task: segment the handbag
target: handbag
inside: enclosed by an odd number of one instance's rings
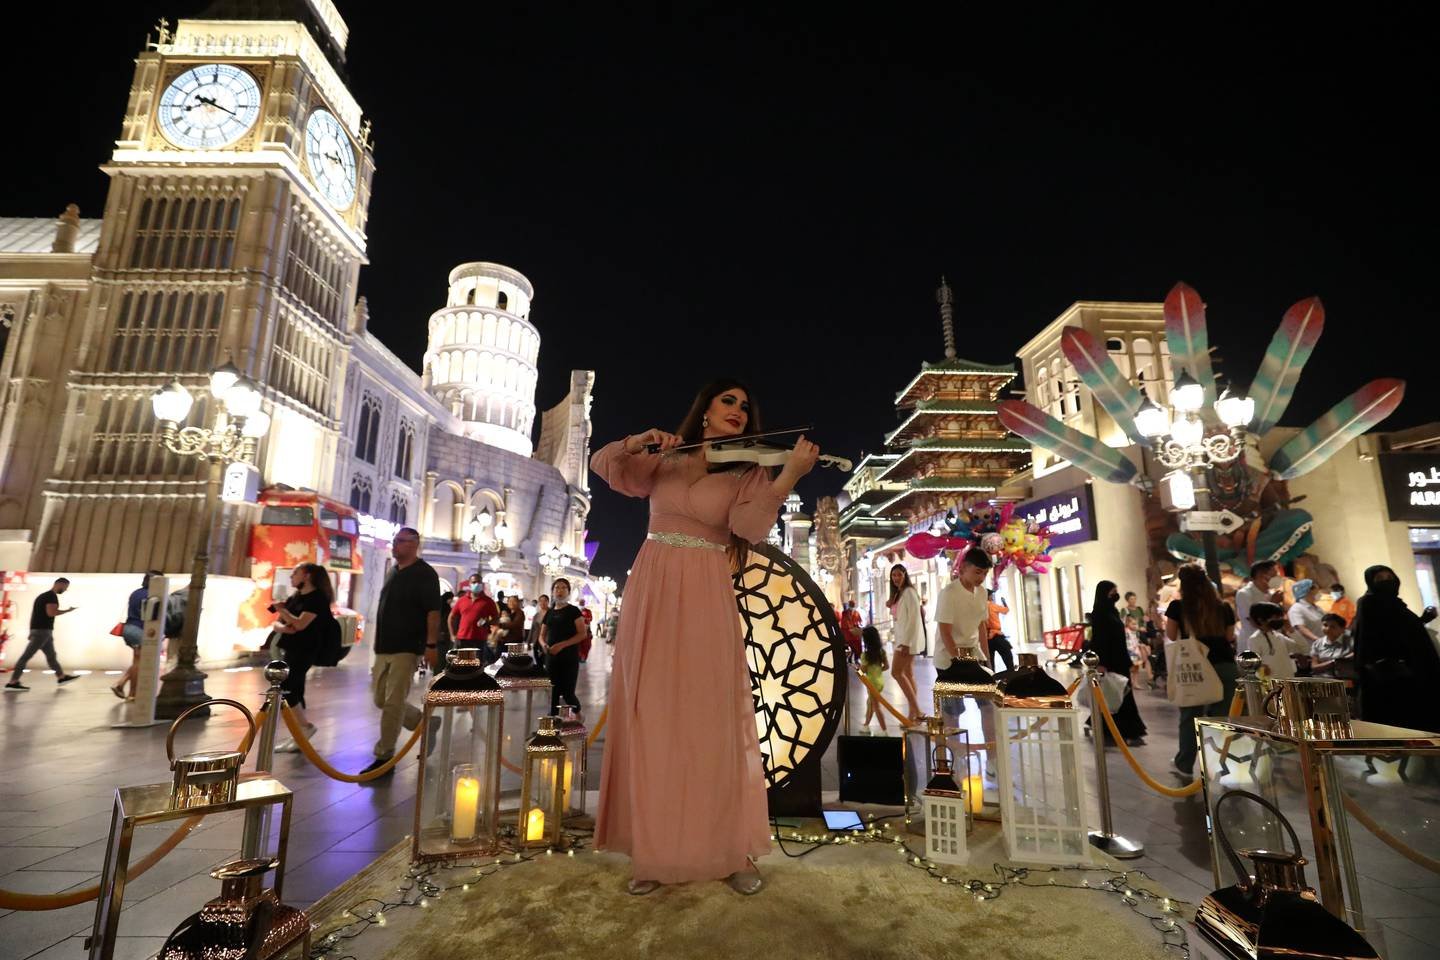
[[[1223,686],[1214,666],[1210,663],[1204,648],[1197,640],[1186,638],[1168,642],[1165,646],[1167,682],[1167,698],[1178,707],[1206,706],[1220,701],[1223,696]]]
[[[121,621],[114,626],[110,632],[110,635],[119,637],[123,635],[125,622]]]
[[[1129,683],[1129,678],[1112,671],[1108,671],[1100,676],[1100,684],[1107,708],[1113,713],[1124,699]],[[1094,710],[1092,685],[1088,682],[1082,682],[1074,697],[1074,702],[1078,705]]]

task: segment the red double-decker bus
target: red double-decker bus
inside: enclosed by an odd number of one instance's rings
[[[259,494],[260,516],[250,531],[249,556],[254,590],[240,606],[237,625],[244,631],[269,630],[275,617],[267,608],[290,594],[290,576],[295,567],[305,562],[318,563],[329,569],[335,590],[336,614],[342,622],[342,636],[348,645],[361,636],[360,616],[355,609],[364,562],[358,545],[359,523],[355,509],[310,491],[268,487]]]

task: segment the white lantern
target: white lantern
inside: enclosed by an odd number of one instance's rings
[[[1200,410],[1204,404],[1205,398],[1205,391],[1199,382],[1186,371],[1182,369],[1174,382],[1171,398],[1171,402],[1177,410],[1186,413],[1191,413]]]
[[[966,798],[952,771],[952,753],[941,737],[933,752],[934,774],[920,797],[924,815],[926,859],[935,863],[961,865],[968,863]]]
[[[210,389],[213,396],[218,400],[223,400],[228,391],[242,375],[238,367],[231,361],[228,361],[224,364],[211,371],[210,378]]]
[[[177,380],[158,390],[151,397],[153,410],[156,418],[164,422],[181,423],[187,418],[194,402],[193,398],[183,385]]]
[[[1172,511],[1187,511],[1195,508],[1196,504],[1195,490],[1193,480],[1187,471],[1177,470],[1166,475],[1162,481],[1161,493],[1162,505],[1165,509]]]
[[[229,413],[237,417],[248,417],[259,412],[262,401],[262,397],[258,389],[252,381],[245,377],[239,377],[225,392],[223,398],[226,407]]]
[[[1090,862],[1091,850],[1084,808],[1085,790],[1079,743],[1081,722],[1069,699],[1063,696],[1038,696],[1030,697],[1005,697],[997,709],[999,746],[999,779],[1001,814],[1008,856],[1017,862],[1076,866]]]
[[[1146,438],[1156,438],[1162,436],[1170,429],[1170,416],[1147,395],[1135,415],[1134,420],[1137,430]]]
[[[1231,394],[1228,389],[1217,401],[1214,406],[1217,415],[1226,426],[1236,428],[1247,426],[1253,420],[1255,403],[1253,399],[1242,395]]]

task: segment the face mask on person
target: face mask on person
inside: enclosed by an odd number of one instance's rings
[[[1119,598],[1119,593],[1113,593],[1109,595],[1109,600],[1112,604],[1118,602]]]
[[[473,585],[470,589],[471,594],[475,597],[479,597],[483,591],[483,587],[479,585]]]

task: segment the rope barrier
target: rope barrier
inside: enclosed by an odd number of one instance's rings
[[[1201,778],[1197,778],[1183,788],[1175,788],[1167,787],[1157,781],[1142,768],[1131,752],[1123,737],[1120,733],[1106,702],[1102,688],[1097,684],[1093,691],[1101,715],[1115,743],[1121,751],[1127,762],[1143,783],[1162,795],[1173,798],[1183,798],[1192,796],[1202,791],[1203,785]]]
[[[324,774],[338,781],[350,783],[362,783],[374,780],[391,772],[398,763],[418,742],[424,729],[424,723],[418,725],[407,742],[382,765],[366,773],[358,774],[347,774],[335,768],[318,753],[305,735],[288,704],[283,704],[282,716],[296,744],[306,758]]]
[[[589,734],[587,741],[587,748],[594,745],[605,726],[608,716],[608,703],[602,713],[595,727]]]
[[[26,894],[0,889],[0,909],[22,911],[49,911],[77,905],[93,900],[100,894],[99,884],[61,894]],[[173,832],[152,851],[136,863],[127,876],[127,882],[137,879],[177,847],[203,819],[203,815],[196,815],[183,820]],[[256,725],[248,730],[236,749],[242,753],[247,753],[254,739],[256,731],[263,726],[265,711],[261,710],[256,716]]]
[[[1440,861],[1415,850],[1380,826],[1366,811],[1349,796],[1342,793],[1344,809],[1378,839],[1410,861],[1433,872],[1440,873]]]

